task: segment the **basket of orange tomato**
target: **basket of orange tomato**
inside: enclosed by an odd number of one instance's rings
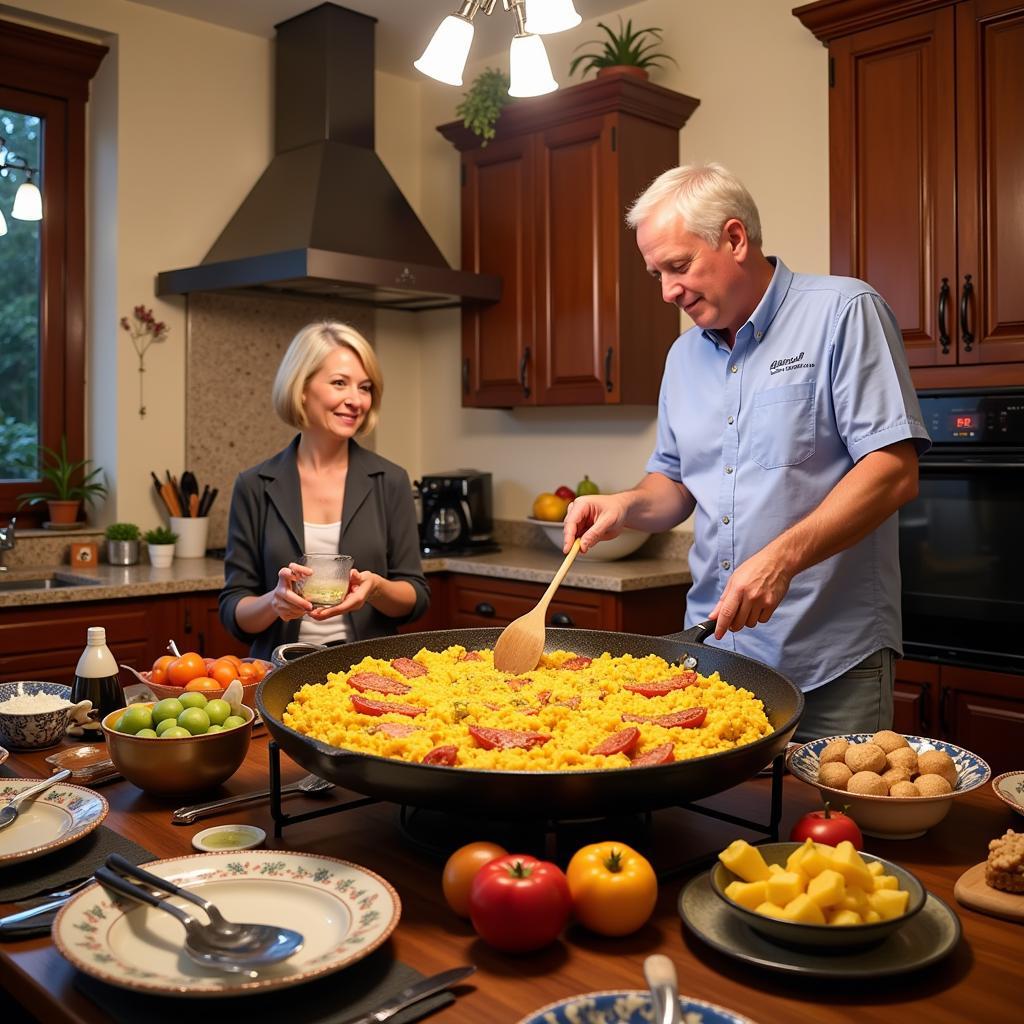
[[[148,686],[158,700],[170,697],[178,697],[185,691],[200,691],[209,699],[220,697],[231,682],[238,680],[243,688],[242,702],[253,708],[257,685],[272,668],[269,662],[253,658],[242,658],[229,654],[215,658],[203,656],[190,650],[177,656],[165,655],[157,658],[149,671],[139,671],[129,666],[122,666]]]

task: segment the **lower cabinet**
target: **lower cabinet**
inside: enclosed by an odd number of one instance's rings
[[[897,661],[894,727],[897,731],[947,740],[979,755],[989,764],[994,775],[1020,767],[1020,751],[1024,746],[1024,677],[1015,675],[907,660]]]
[[[620,593],[560,587],[548,609],[547,622],[549,626],[662,635],[682,630],[684,621],[686,584]],[[428,576],[432,593],[431,607],[425,616],[401,628],[403,632],[495,626],[501,627],[531,610],[547,588],[544,584],[456,573],[439,573]]]
[[[90,626],[102,626],[106,629],[107,643],[117,662],[141,670],[148,669],[156,658],[167,652],[168,642],[173,639],[181,651],[194,650],[204,655],[248,655],[248,648],[229,635],[220,624],[217,615],[217,593],[155,595],[147,597],[53,605],[22,606],[0,609],[0,681],[39,680],[71,684]]]

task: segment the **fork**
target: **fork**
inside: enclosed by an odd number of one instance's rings
[[[268,789],[176,809],[172,814],[172,822],[176,824],[191,824],[200,818],[215,814],[226,808],[270,798],[272,791]],[[312,793],[323,792],[333,788],[334,784],[315,774],[309,774],[297,782],[281,787],[281,796],[299,792]]]
[[[64,884],[67,888],[59,888],[42,890],[15,902],[17,906],[33,907],[45,902],[46,903],[59,900],[66,900],[95,881],[94,876],[90,876]]]

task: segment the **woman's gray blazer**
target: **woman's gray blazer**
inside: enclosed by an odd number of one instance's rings
[[[250,644],[252,656],[268,659],[276,645],[297,640],[301,621],[276,621],[260,635],[241,631],[235,619],[235,607],[243,597],[263,594],[277,586],[279,568],[300,559],[304,549],[304,531],[297,461],[298,435],[286,449],[237,476],[231,502],[225,567],[226,581],[218,601],[221,622],[237,638]],[[425,613],[431,595],[422,569],[417,526],[410,482],[406,470],[349,440],[349,469],[345,485],[340,551],[354,556],[354,568],[372,571],[389,580],[407,580],[416,590],[416,605],[408,616],[396,619],[384,615],[368,604],[347,616],[356,640],[394,634],[398,626]]]

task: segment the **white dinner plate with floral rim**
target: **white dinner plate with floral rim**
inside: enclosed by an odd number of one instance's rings
[[[285,988],[329,974],[360,960],[384,943],[398,924],[402,904],[390,883],[365,868],[332,857],[287,851],[249,850],[244,852],[199,854],[144,864],[145,869],[197,892],[217,906],[228,920],[278,925],[298,930],[304,937],[303,947],[290,959],[263,970],[257,980],[224,973],[193,963],[183,952],[183,927],[172,914],[114,895],[97,883],[75,896],[60,910],[51,931],[57,948],[76,968],[106,983],[133,990],[162,995],[216,997]],[[179,897],[170,897],[169,902],[204,915]]]
[[[57,783],[49,789],[20,805],[18,817],[11,825],[0,831],[0,867],[37,857],[73,843],[92,832],[107,816],[109,806],[105,798],[91,790],[67,783]],[[0,778],[0,807],[29,787],[38,784],[39,779]]]

